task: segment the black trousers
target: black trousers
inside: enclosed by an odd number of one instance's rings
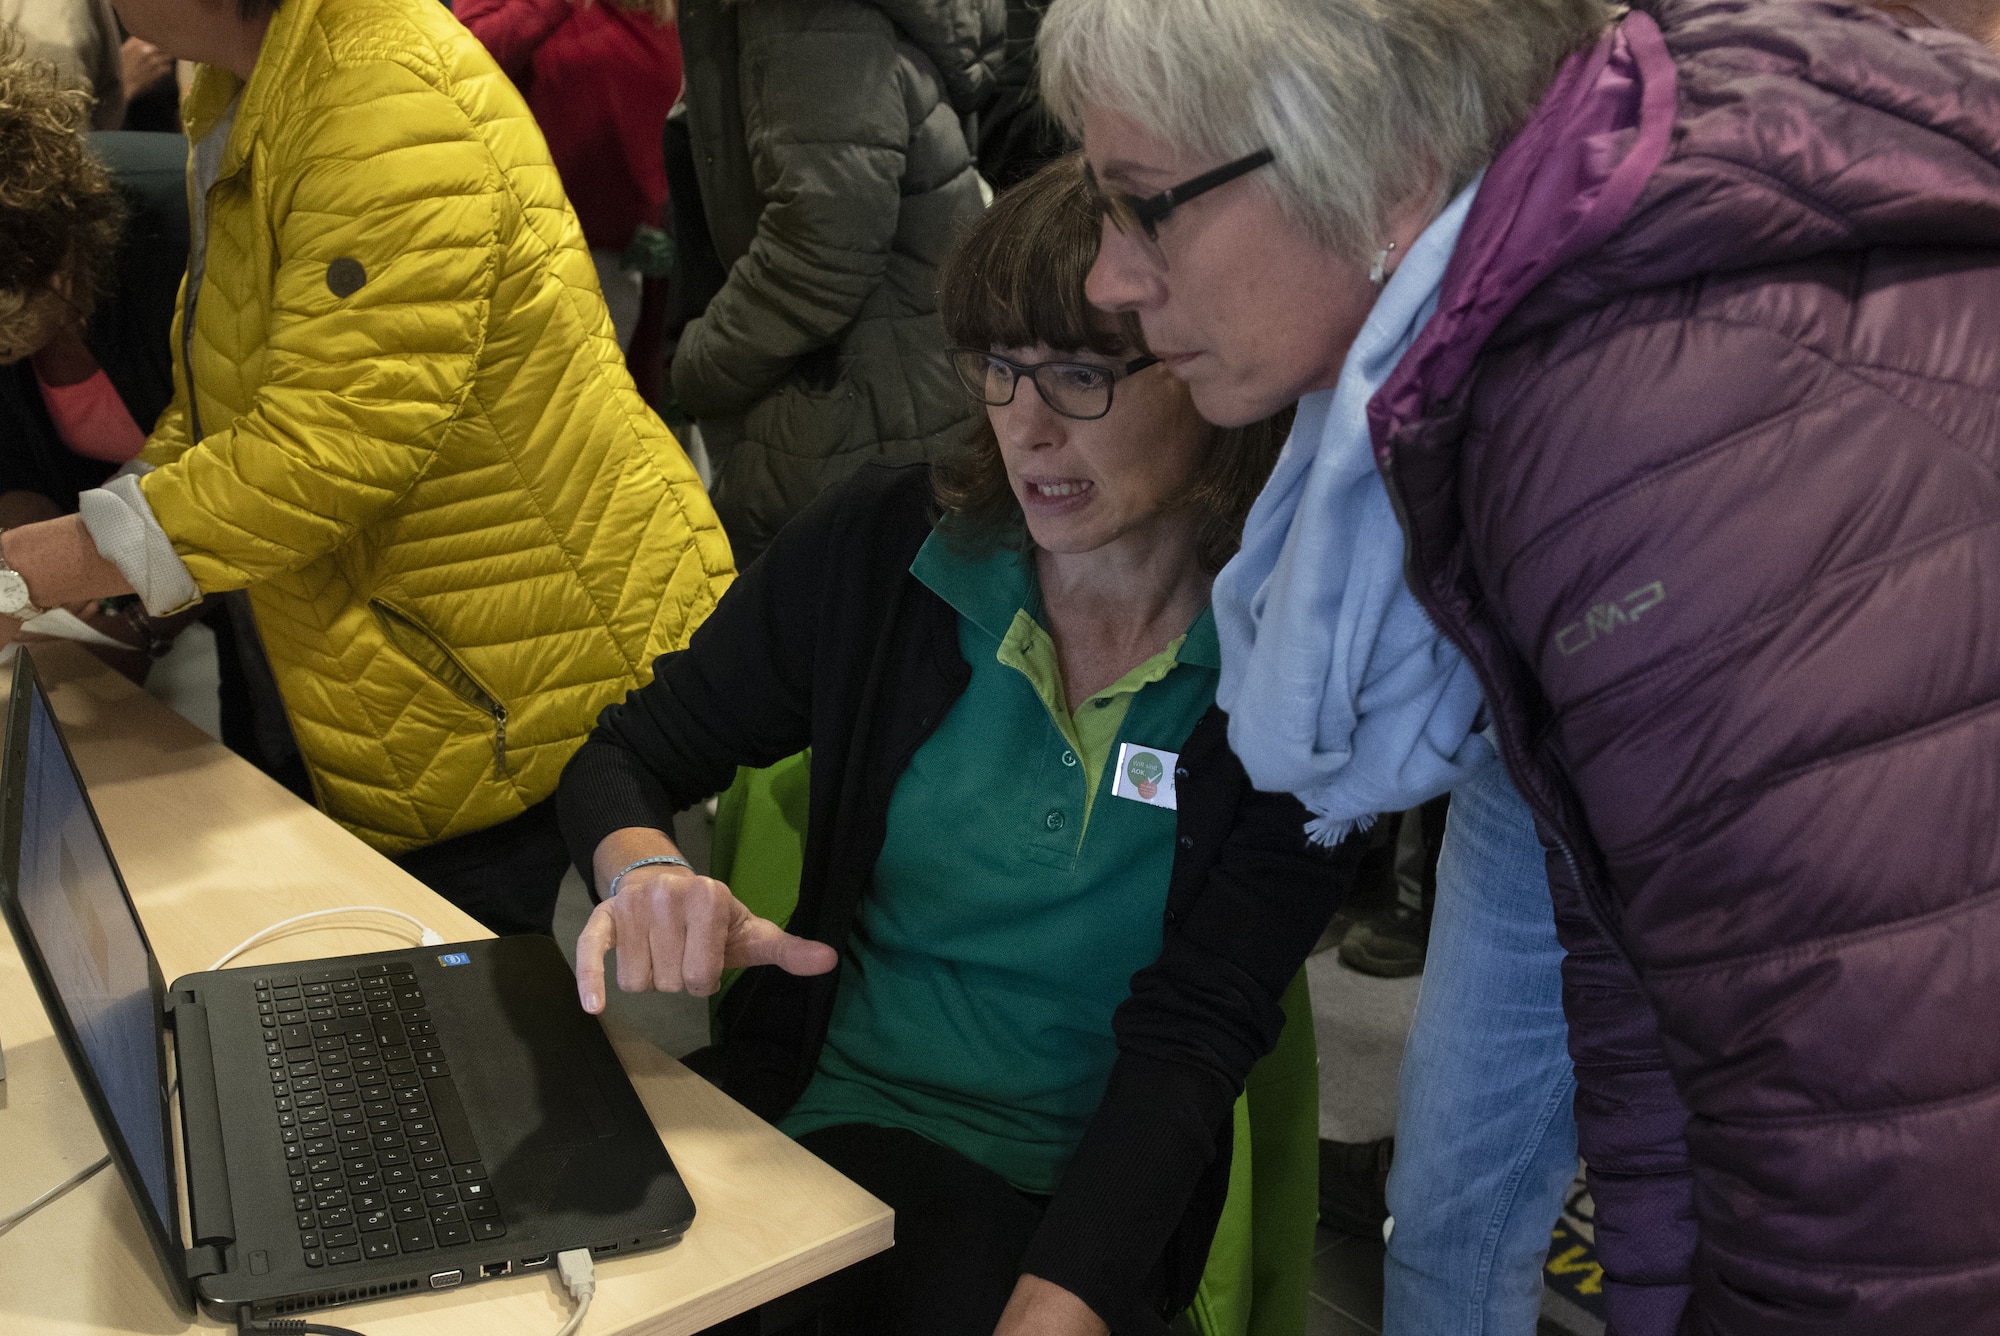
[[[497,934],[552,934],[555,903],[570,861],[557,824],[555,799],[551,797],[498,825],[418,849],[393,859],[399,866]]]
[[[1021,1261],[1049,1200],[1021,1192],[984,1166],[909,1131],[866,1125],[842,1125],[808,1133],[799,1142],[895,1210],[895,1247],[810,1286],[783,1307],[817,1309],[817,1317],[782,1329],[825,1336],[990,1336],[1015,1286]],[[754,1312],[709,1330],[705,1336],[765,1333],[767,1324]]]

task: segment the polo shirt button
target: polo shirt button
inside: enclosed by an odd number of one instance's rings
[[[1066,815],[1059,809],[1051,809],[1047,814],[1045,820],[1046,827],[1051,831],[1060,831],[1066,825]]]
[[[1061,760],[1062,764],[1067,767],[1073,767],[1077,765],[1078,761],[1076,756],[1072,750],[1066,750],[1062,753]]]
[[[1192,850],[1194,843],[1192,837],[1184,835],[1179,838],[1178,843],[1183,850]]]

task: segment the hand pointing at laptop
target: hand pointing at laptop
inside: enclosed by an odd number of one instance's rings
[[[586,1012],[602,1013],[606,998],[604,956],[617,947],[617,983],[624,992],[684,992],[707,997],[719,989],[722,970],[770,964],[796,975],[818,975],[833,970],[839,958],[831,946],[788,934],[779,925],[753,914],[722,882],[698,874],[683,862],[671,841],[658,829],[634,827],[614,832],[599,843],[593,861],[594,878],[607,892],[578,937],[576,963],[579,997]]]

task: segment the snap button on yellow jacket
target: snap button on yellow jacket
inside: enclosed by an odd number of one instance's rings
[[[692,466],[630,382],[596,283],[592,262],[541,135],[512,84],[437,0],[284,0],[249,82],[204,66],[185,110],[191,140],[200,140],[242,95],[207,207],[205,274],[175,320],[176,395],[143,456],[159,467],[141,483],[149,505],[203,591],[245,589],[323,808],[376,848],[392,854],[496,824],[548,795],[599,709],[648,677],[653,656],[682,646],[732,578],[730,551]]]

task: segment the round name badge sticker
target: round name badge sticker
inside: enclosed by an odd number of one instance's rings
[[[1124,742],[1120,747],[1114,775],[1113,795],[1169,810],[1177,810],[1175,783],[1178,753]]]

